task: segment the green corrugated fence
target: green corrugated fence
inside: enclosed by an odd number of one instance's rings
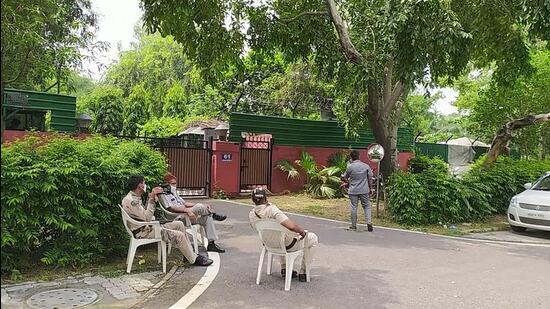
[[[439,157],[446,162],[448,162],[448,146],[447,144],[425,143],[416,143],[415,146],[415,151],[418,153],[431,157]]]
[[[273,136],[276,145],[334,148],[365,148],[369,145],[376,142],[372,133],[369,129],[363,129],[359,130],[359,138],[356,140],[352,138],[346,138],[345,129],[334,121],[323,121],[296,119],[270,116],[266,116],[238,113],[232,113],[230,117],[230,131],[229,140],[236,142],[241,141],[242,137],[242,133],[269,134]],[[413,139],[412,132],[406,128],[398,128],[397,148],[401,151],[412,151]]]
[[[21,108],[21,105],[9,101],[9,94],[22,95],[27,96],[28,103],[22,108],[25,110],[46,112],[51,111],[51,128],[56,131],[63,132],[74,132],[76,124],[76,97],[56,94],[14,89],[5,89],[4,94],[3,107],[7,109],[14,109]]]

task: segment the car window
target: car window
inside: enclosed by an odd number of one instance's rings
[[[535,190],[550,191],[550,177],[545,177],[535,184],[532,189]]]

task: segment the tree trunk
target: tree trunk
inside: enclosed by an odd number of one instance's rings
[[[380,172],[386,180],[392,173],[396,171],[397,167],[396,163],[397,159],[397,132],[400,113],[403,104],[394,104],[394,113],[386,112],[387,103],[384,99],[385,90],[378,90],[374,87],[369,87],[367,107],[365,111],[368,120],[369,126],[375,138],[375,141],[383,147],[385,152],[383,159],[380,163]]]
[[[540,122],[550,121],[550,113],[545,114],[531,115],[522,118],[513,120],[506,123],[498,132],[494,138],[492,142],[491,147],[487,155],[487,157],[484,163],[484,167],[486,168],[492,165],[496,160],[499,154],[504,153],[509,153],[509,141],[512,139],[514,130],[520,129],[527,126]]]
[[[381,145],[384,149],[385,153],[383,158],[380,164],[380,171],[385,180],[397,169],[396,163],[396,159],[397,149],[396,144],[397,126],[384,121],[382,118],[381,120],[377,121],[369,121],[369,124],[374,136],[377,143]]]

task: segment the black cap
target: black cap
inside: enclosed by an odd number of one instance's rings
[[[265,188],[261,187],[256,187],[252,192],[252,198],[259,199],[267,197],[267,191]]]

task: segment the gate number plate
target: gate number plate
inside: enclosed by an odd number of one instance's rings
[[[222,154],[222,161],[227,162],[233,161],[232,160],[232,154],[230,153],[226,154]]]

